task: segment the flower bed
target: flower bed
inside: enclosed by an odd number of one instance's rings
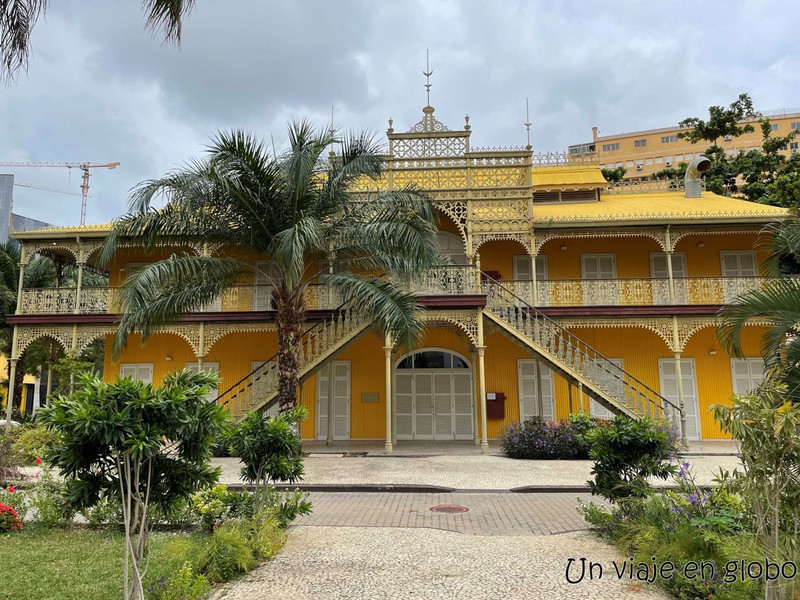
[[[586,439],[586,434],[595,428],[608,426],[609,421],[595,418],[587,413],[575,413],[567,419],[556,422],[545,421],[540,417],[533,417],[525,421],[512,423],[501,436],[501,446],[505,454],[511,458],[523,459],[556,460],[588,459],[590,446]]]

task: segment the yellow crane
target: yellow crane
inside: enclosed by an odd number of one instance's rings
[[[82,199],[81,210],[80,225],[84,225],[86,218],[86,211],[89,188],[90,169],[95,168],[102,168],[113,169],[120,165],[120,162],[113,162],[105,164],[95,164],[87,162],[78,163],[66,162],[0,162],[0,166],[11,167],[21,167],[25,168],[32,167],[42,167],[77,168],[83,172],[81,188],[81,195]]]

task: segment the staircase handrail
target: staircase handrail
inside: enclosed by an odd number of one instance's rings
[[[527,301],[520,297],[493,278],[481,271],[481,287],[485,289],[486,284],[490,283],[500,290],[517,300],[529,313],[533,313],[535,317],[540,319],[571,341],[575,340],[575,347],[583,347],[594,355],[591,359],[596,360],[600,359],[603,363],[603,367],[610,372],[614,371],[619,372],[618,378],[625,383],[627,378],[636,383],[645,390],[660,398],[680,413],[681,409],[677,405],[654,390],[646,384],[610,360],[601,353],[550,318],[541,311],[530,305]],[[490,307],[489,301],[486,308]]]

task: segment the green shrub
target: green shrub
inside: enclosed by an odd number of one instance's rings
[[[32,510],[32,520],[46,527],[64,526],[72,523],[76,513],[76,508],[69,502],[65,483],[55,477],[47,471],[43,471],[36,484],[28,490],[29,505]]]
[[[194,573],[191,562],[187,561],[179,571],[169,579],[163,579],[156,584],[149,586],[147,591],[149,596],[155,600],[200,600],[211,591],[208,579],[204,575]]]
[[[86,518],[90,525],[94,527],[113,524],[114,525],[123,525],[123,515],[121,503],[117,497],[112,497],[106,496],[100,498],[94,505],[80,512]]]
[[[200,524],[209,532],[229,519],[237,519],[250,518],[255,512],[253,494],[246,490],[240,492],[229,490],[226,485],[221,484],[200,491],[193,495],[192,502],[195,513],[199,516]]]
[[[647,478],[654,477],[665,479],[676,472],[676,467],[666,462],[674,456],[676,440],[668,425],[655,422],[646,417],[636,421],[621,415],[616,417],[608,427],[598,427],[586,433],[586,438],[592,446],[590,456],[595,461],[591,473],[595,478],[588,482],[592,494],[601,495],[613,503],[648,496],[652,490]]]
[[[312,505],[308,498],[309,494],[300,490],[282,492],[273,488],[270,488],[267,496],[269,509],[276,519],[281,528],[286,529],[298,516],[310,514],[312,511]]]
[[[255,564],[255,558],[247,539],[240,527],[232,524],[219,526],[211,536],[204,548],[200,551],[198,559],[198,569],[213,583],[220,583],[231,579],[239,574],[248,572]]]
[[[556,460],[588,459],[590,445],[586,436],[593,429],[610,425],[608,421],[592,417],[588,412],[571,414],[568,419],[555,422],[544,421],[541,417],[535,416],[521,422],[514,422],[506,428],[501,437],[501,447],[504,453],[511,458],[541,460],[545,459]]]
[[[17,513],[20,519],[24,521],[27,515],[28,509],[28,500],[26,491],[19,488],[13,485],[9,485],[4,488],[0,488],[0,503],[4,504],[13,508]]]
[[[237,523],[237,527],[247,541],[255,560],[266,560],[275,555],[285,542],[285,533],[272,511],[266,510],[255,515],[251,518]]]
[[[13,439],[12,435],[5,435],[1,427],[0,430],[0,487],[7,485],[10,481],[20,479],[21,474],[17,466],[21,461],[13,446]]]
[[[17,456],[23,461],[28,464],[33,464],[37,459],[46,455],[58,442],[58,434],[41,425],[34,423],[29,423],[21,426],[14,429],[12,434],[13,444],[13,449]]]
[[[0,534],[11,532],[22,529],[23,525],[15,509],[7,505],[0,503]]]
[[[594,417],[588,412],[582,411],[577,413],[573,413],[568,416],[567,421],[576,437],[576,459],[588,459],[590,455],[591,444],[586,437],[589,432],[598,427],[607,427],[611,425],[611,421]]]

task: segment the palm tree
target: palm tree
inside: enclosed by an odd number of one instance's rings
[[[228,256],[176,254],[129,275],[121,292],[122,316],[114,346],[115,355],[125,346],[128,333],[138,331],[145,339],[154,329],[184,313],[199,310],[245,276],[258,271],[272,285],[278,333],[279,404],[282,411],[295,405],[298,385],[299,344],[305,317],[304,291],[314,277],[336,288],[342,299],[353,304],[393,338],[411,344],[423,332],[415,296],[399,289],[391,279],[409,279],[438,261],[435,208],[427,196],[412,187],[375,193],[357,201],[349,192],[355,181],[381,177],[383,163],[373,137],[364,133],[339,136],[332,130],[316,130],[304,120],[289,125],[289,149],[277,157],[251,135],[240,131],[217,134],[204,157],[159,179],[142,182],[131,194],[129,214],[116,222],[99,254],[100,265],[110,264],[117,246],[132,239],[150,249],[157,243],[184,244],[201,239],[209,248],[224,248]],[[268,273],[241,259],[239,249],[271,259],[273,267]],[[339,268],[317,272],[318,257],[326,258]],[[162,209],[153,209],[153,199],[167,197]],[[339,146],[339,153],[323,159],[332,146]]]
[[[19,70],[27,67],[30,45],[30,38],[34,27],[39,17],[45,15],[48,5],[48,0],[0,0],[0,73],[0,77],[13,77]],[[153,31],[160,29],[164,31],[166,41],[180,42],[183,17],[189,13],[195,4],[195,0],[142,0],[142,8],[146,15],[146,26]]]
[[[795,217],[783,223],[769,226],[765,230],[769,235],[765,246],[770,252],[762,268],[769,277],[761,287],[744,293],[719,311],[717,334],[724,348],[733,356],[742,357],[741,330],[750,320],[765,320],[768,324],[762,340],[762,352],[765,362],[765,367],[789,383],[791,392],[800,390],[800,377],[797,367],[800,362],[800,338],[797,326],[800,321],[800,278],[785,276],[781,271],[787,260],[797,263],[800,258],[800,220]]]

